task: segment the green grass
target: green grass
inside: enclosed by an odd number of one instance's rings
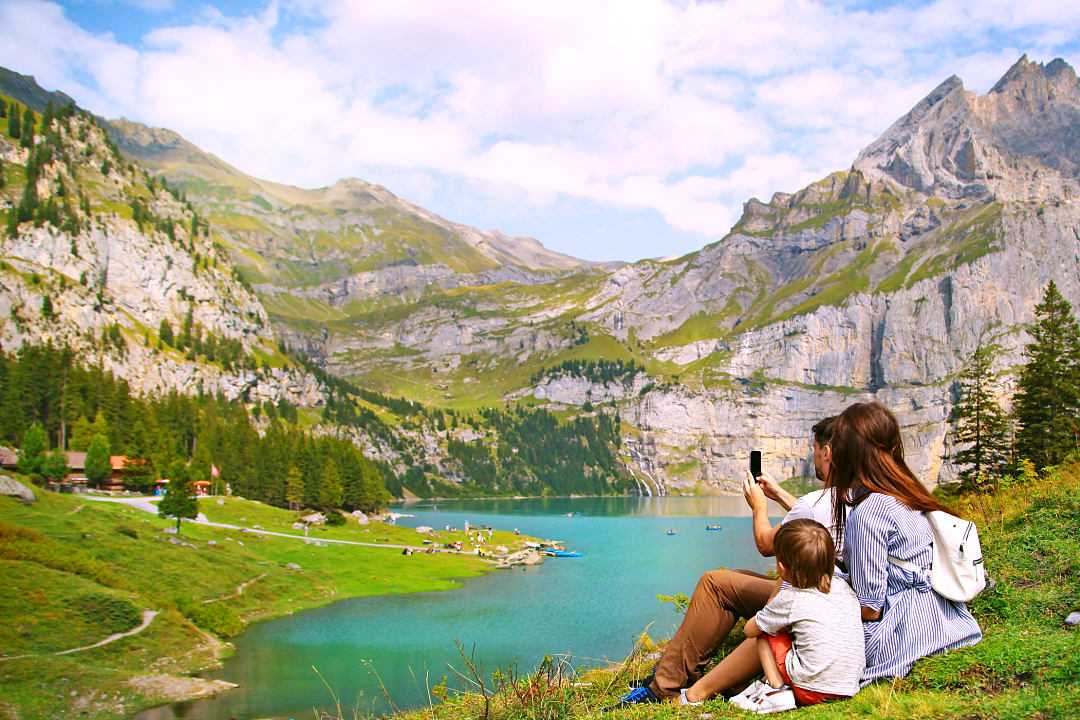
[[[299,516],[308,512],[295,512],[236,497],[223,498],[201,498],[199,502],[200,510],[210,521],[252,527],[258,525],[264,530],[302,535],[303,531],[294,530],[292,526]],[[351,516],[343,526],[315,526],[308,531],[312,539],[330,539],[372,543],[402,544],[422,547],[422,541],[426,536],[443,543],[468,540],[464,531],[439,531],[429,536],[420,535],[414,529],[378,522],[361,525]],[[502,545],[513,549],[523,547],[523,538],[510,532],[496,531],[491,541],[481,547],[486,552],[493,552],[496,546]]]
[[[463,579],[489,571],[492,566],[475,557],[440,554],[404,557],[397,550],[328,544],[324,546],[185,523],[180,539],[191,546],[170,544],[162,530],[174,524],[138,509],[37,490],[38,502],[27,507],[8,497],[0,497],[0,563],[4,592],[4,622],[0,624],[0,653],[7,657],[31,653],[35,656],[0,663],[0,717],[61,717],[118,718],[153,703],[125,684],[130,678],[149,672],[186,673],[213,662],[215,654],[204,632],[230,634],[252,621],[284,614],[349,597],[452,589]],[[101,648],[66,656],[43,654],[99,641],[117,628],[86,614],[111,603],[93,597],[102,595],[161,613],[145,632]],[[235,520],[245,516],[268,529],[291,531],[293,513],[234,498],[217,507],[215,500],[203,501],[203,509],[216,519]],[[420,542],[416,531],[373,523],[366,532],[356,524],[312,533],[315,538],[332,537]],[[231,597],[239,584],[256,579],[240,597]],[[497,532],[495,540],[510,546],[511,535]],[[80,702],[96,697],[83,715]],[[299,571],[287,568],[289,562],[301,566]]]
[[[1074,536],[1080,524],[1080,462],[1059,469],[1031,485],[1004,490],[997,496],[960,495],[945,499],[960,513],[977,521],[989,572],[998,583],[995,589],[986,590],[970,606],[984,632],[984,640],[976,646],[920,660],[907,678],[871,685],[850,700],[800,709],[797,716],[833,720],[863,718],[954,718],[958,720],[997,720],[1077,717],[1080,706],[1080,658],[1077,629],[1064,626],[1064,616],[1076,609],[1080,590],[1080,546]],[[485,702],[479,693],[451,694],[447,702],[403,715],[405,720],[598,720],[615,715],[602,712],[624,694],[628,680],[646,675],[653,663],[654,642],[643,634],[633,654],[624,661],[596,669],[559,673],[547,667],[543,673],[519,678],[512,688],[505,679],[487,684],[502,689]],[[697,708],[682,708],[674,704],[635,706],[618,711],[618,718],[651,720],[750,717],[719,699]],[[738,628],[721,649],[721,655],[743,639]]]

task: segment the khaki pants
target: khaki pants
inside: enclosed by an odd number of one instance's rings
[[[666,646],[657,667],[650,688],[659,697],[666,698],[678,695],[679,689],[687,687],[700,678],[706,665],[739,618],[750,618],[764,607],[777,585],[777,581],[749,571],[720,569],[705,573],[698,582],[681,626]]]

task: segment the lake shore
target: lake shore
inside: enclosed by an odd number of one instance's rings
[[[496,570],[494,564],[474,555],[418,552],[407,557],[396,546],[423,547],[417,530],[379,523],[310,529],[306,539],[295,536],[295,513],[235,498],[203,500],[202,510],[210,519],[294,534],[289,538],[185,522],[179,537],[166,531],[174,524],[139,509],[36,490],[39,501],[25,506],[10,498],[0,498],[0,566],[13,599],[0,638],[6,661],[0,687],[0,716],[78,716],[101,719],[126,717],[139,710],[228,690],[224,683],[188,675],[218,666],[233,648],[227,641],[252,624],[356,597],[441,591],[461,587],[461,581]],[[100,641],[108,633],[86,599],[103,597],[116,606],[159,613],[143,631],[114,643],[68,656],[56,653]],[[518,550],[527,538],[496,530],[489,544]],[[436,543],[467,541],[464,531],[434,533]],[[365,547],[339,544],[352,539],[387,547]]]

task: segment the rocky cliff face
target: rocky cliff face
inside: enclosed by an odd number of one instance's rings
[[[954,398],[952,382],[981,339],[1002,345],[1001,370],[1020,365],[1027,324],[1047,282],[1053,279],[1075,306],[1080,306],[1080,219],[1076,163],[1080,155],[1080,91],[1074,71],[1060,60],[1043,67],[1022,58],[986,97],[966,92],[957,78],[950,78],[859,155],[850,173],[835,176],[794,196],[778,194],[768,203],[751,200],[741,221],[727,239],[674,263],[641,263],[615,272],[587,306],[587,317],[605,323],[614,335],[662,340],[651,347],[653,358],[681,367],[682,385],[668,385],[624,402],[624,417],[640,430],[636,459],[669,485],[688,486],[701,481],[733,491],[752,447],[765,450],[768,465],[782,476],[810,474],[808,427],[856,400],[879,399],[895,409],[903,422],[912,466],[930,484],[950,481],[956,470],[942,458],[951,449],[947,421]],[[675,345],[664,343],[664,334],[697,318],[704,318],[690,329],[715,336]],[[534,395],[565,403],[580,402],[587,389],[538,386]],[[763,312],[751,297],[741,286],[748,276],[771,288]],[[819,279],[837,265],[849,272],[846,286]],[[845,198],[858,198],[824,220]]]
[[[76,113],[41,126],[33,149],[24,147],[13,138],[0,135],[0,158],[10,170],[0,197],[11,213],[27,190],[11,182],[38,173],[33,188],[39,210],[31,220],[10,225],[0,241],[0,343],[8,352],[28,343],[66,344],[128,380],[138,391],[159,393],[170,390],[220,392],[228,397],[315,404],[322,398],[318,383],[306,373],[280,368],[238,366],[189,357],[161,342],[158,333],[164,323],[180,334],[185,326],[219,342],[233,342],[237,355],[273,354],[274,346],[269,320],[258,298],[238,281],[210,237],[196,232],[191,211],[180,199],[117,156],[95,121],[87,115]],[[55,207],[51,219],[41,209]]]

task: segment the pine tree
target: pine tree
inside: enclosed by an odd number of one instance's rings
[[[17,107],[12,103],[8,116],[8,134],[12,139],[17,140],[21,138],[21,125],[20,114]]]
[[[100,434],[96,434],[92,436],[86,451],[85,471],[88,482],[93,485],[99,486],[108,478],[112,470],[110,459],[111,452],[107,436]]]
[[[159,328],[159,338],[167,345],[172,346],[174,342],[174,337],[172,327],[170,323],[167,319],[163,318],[161,321]]]
[[[1,160],[0,163],[0,188],[6,187],[6,172],[4,164]]]
[[[40,423],[35,422],[25,432],[19,449],[18,466],[18,472],[33,477],[39,474],[44,455],[48,445],[44,429]]]
[[[342,503],[343,490],[339,471],[337,465],[332,458],[327,458],[323,467],[322,481],[319,488],[319,504],[323,510],[329,511],[340,507]]]
[[[171,480],[169,488],[158,506],[158,515],[163,518],[174,517],[177,523],[176,532],[180,534],[181,522],[182,518],[195,519],[198,514],[198,504],[195,495],[195,489],[190,481],[181,483]]]
[[[94,435],[90,420],[81,414],[72,425],[68,441],[68,446],[71,451],[80,452],[86,452]]]
[[[0,98],[0,118],[7,117],[7,105],[6,101]]]
[[[54,312],[53,304],[50,295],[42,295],[41,311],[42,315],[45,319],[52,319]]]
[[[1023,351],[1027,360],[1021,371],[1014,401],[1014,414],[1019,427],[1017,442],[1020,456],[1031,460],[1039,468],[1056,465],[1077,449],[1080,434],[1080,328],[1069,304],[1052,281],[1047,287],[1042,302],[1035,308],[1036,322],[1028,328],[1033,340]]]
[[[998,377],[991,366],[999,347],[980,343],[959,380],[959,396],[951,418],[955,424],[954,442],[965,447],[954,455],[955,463],[964,467],[958,475],[970,487],[979,486],[988,479],[1000,477],[1008,465],[1010,453],[1010,434],[1006,415],[997,401]]]
[[[299,510],[303,502],[304,498],[305,487],[301,473],[298,467],[292,465],[289,469],[286,482],[286,498],[290,510]]]
[[[43,455],[40,466],[40,473],[43,478],[49,482],[58,483],[62,481],[68,475],[69,469],[66,453],[58,449]]]
[[[33,112],[28,106],[24,112],[21,125],[21,146],[25,148],[34,148],[35,121]]]

